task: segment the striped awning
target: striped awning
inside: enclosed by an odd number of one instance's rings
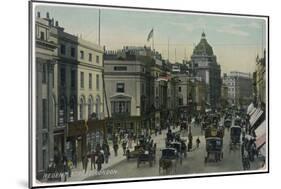
[[[255,124],[258,119],[262,116],[263,112],[260,108],[256,109],[255,111],[250,118],[249,122],[250,121],[251,128],[254,124]]]
[[[266,142],[266,133],[263,134],[259,137],[256,139],[256,145],[257,149],[261,148]]]

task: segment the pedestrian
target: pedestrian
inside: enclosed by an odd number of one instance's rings
[[[67,163],[68,172],[68,176],[71,177],[71,171],[73,167],[73,164],[71,160],[68,160]]]
[[[97,161],[96,159],[97,167],[97,171],[100,171],[102,167],[102,165],[104,162],[104,157],[102,152],[101,150],[98,154]]]
[[[126,140],[123,139],[122,145],[123,151],[123,156],[127,155],[126,154],[126,150],[127,144]]]
[[[93,166],[94,164],[94,169],[96,169],[95,161],[96,153],[97,152],[92,152],[91,157],[91,170],[93,170]]]
[[[199,136],[196,140],[196,143],[198,149],[199,147],[200,141]]]
[[[118,143],[116,142],[115,141],[113,145],[115,156],[115,158],[118,154]]]
[[[86,154],[84,157],[84,164],[85,174],[87,172],[88,160],[88,158]]]
[[[109,145],[108,147],[106,140],[103,144],[102,149],[104,153],[104,157],[105,163],[108,163],[108,159],[110,154],[109,149]]]

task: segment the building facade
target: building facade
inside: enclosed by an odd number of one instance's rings
[[[253,75],[254,84],[255,98],[256,103],[258,106],[263,108],[263,110],[265,110],[266,98],[266,52],[264,49],[264,52],[263,57],[259,58],[259,56],[257,56],[256,61],[256,69]]]
[[[81,160],[84,152],[85,155],[86,137],[86,121],[92,118],[99,119],[103,119],[103,87],[102,83],[103,61],[103,49],[97,45],[77,37],[64,31],[64,28],[59,25],[58,21],[54,22],[54,19],[47,13],[45,18],[41,18],[40,14],[38,11],[35,24],[36,36],[36,86],[37,100],[36,98],[37,112],[36,118],[37,122],[37,141],[38,146],[36,150],[37,160],[37,172],[44,172],[50,162],[53,161],[57,164],[61,162],[63,156],[66,155],[69,159],[77,161]],[[71,132],[72,128],[80,127],[84,128],[82,137],[80,132]],[[42,131],[45,136],[41,136]]]
[[[253,84],[251,75],[250,73],[246,73],[234,71],[231,71],[229,75],[225,74],[224,73],[223,80],[223,84],[228,87],[227,88],[228,92],[228,97],[227,97],[229,105],[235,105],[239,107],[243,107],[246,106],[251,103],[253,95],[253,91],[252,88]]]
[[[194,76],[200,77],[203,80],[206,85],[206,105],[210,106],[212,108],[216,108],[220,107],[221,87],[221,70],[220,66],[217,62],[217,59],[213,52],[212,48],[207,41],[205,33],[202,33],[201,39],[199,43],[195,47],[193,51],[193,53],[191,57],[191,65]]]

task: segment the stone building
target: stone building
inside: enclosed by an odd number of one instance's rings
[[[194,76],[200,77],[205,83],[206,85],[206,105],[210,106],[212,108],[216,108],[220,107],[221,87],[221,70],[220,66],[217,62],[217,60],[216,56],[215,56],[212,48],[207,41],[205,33],[203,31],[199,44],[196,45],[193,51],[193,53],[191,57],[191,65],[193,72]]]
[[[254,81],[253,86],[254,84],[254,89],[255,95],[254,93],[256,103],[258,106],[263,108],[264,111],[265,109],[265,105],[267,100],[266,97],[266,52],[264,49],[264,53],[262,58],[259,58],[259,56],[257,56],[256,61],[256,69],[253,75],[253,79]]]
[[[37,145],[36,154],[38,158],[37,172],[43,172],[46,168],[50,161],[55,161],[55,163],[59,163],[64,155],[73,160],[74,158],[79,161],[85,153],[85,148],[87,140],[93,140],[90,138],[86,139],[86,122],[94,116],[97,119],[103,119],[103,86],[102,82],[103,62],[103,49],[97,45],[84,40],[64,31],[64,28],[59,25],[58,21],[55,22],[48,12],[43,19],[38,11],[35,24],[36,56],[36,89],[37,95],[36,103],[37,113],[36,117],[37,123]],[[82,133],[76,132],[72,132],[77,127],[84,128]],[[43,131],[44,135],[40,136]]]
[[[105,75],[106,91],[108,104],[110,111],[108,116],[106,112],[106,117],[110,117],[112,121],[113,132],[123,129],[139,132],[143,129],[153,130],[158,124],[160,127],[161,117],[167,114],[167,80],[162,78],[165,77],[165,73],[162,69],[162,60],[160,54],[146,47],[125,47],[121,50],[115,51],[107,51],[105,55],[105,62],[104,66],[105,70]]]
[[[43,177],[44,171],[48,167],[49,159],[53,158],[54,152],[54,131],[55,117],[53,113],[52,114],[55,103],[53,96],[56,92],[53,87],[54,79],[54,74],[53,72],[55,64],[57,64],[57,59],[56,55],[57,51],[57,44],[55,41],[55,39],[50,36],[50,20],[40,18],[40,13],[38,13],[35,22],[35,34],[34,38],[35,42],[35,63],[36,77],[35,81],[36,101],[36,162],[36,173],[37,178]],[[49,16],[47,13],[47,17]]]
[[[232,71],[229,75],[225,74],[224,73],[223,80],[223,84],[227,86],[228,92],[228,103],[231,105],[235,105],[239,107],[244,107],[251,103],[253,99],[252,100],[253,95],[252,84],[253,86],[252,78],[250,73],[245,73],[236,71]]]

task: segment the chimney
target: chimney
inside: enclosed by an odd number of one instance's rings
[[[56,27],[60,26],[59,25],[58,21],[56,21],[55,24]]]
[[[51,26],[54,26],[54,18],[52,18],[51,21]]]
[[[37,12],[37,17],[40,18],[40,12]]]
[[[49,19],[49,12],[47,12],[46,15],[47,19]]]

